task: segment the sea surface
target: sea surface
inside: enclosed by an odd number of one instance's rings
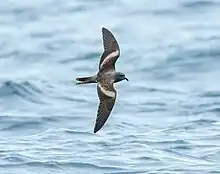
[[[0,174],[7,174],[220,174],[220,0],[70,0],[3,0],[0,4]],[[121,54],[116,64],[116,70],[125,73],[129,80],[120,82],[115,85],[118,94],[115,106],[105,126],[97,134],[93,133],[98,104],[98,98],[95,84],[81,85],[76,85],[75,78],[97,74],[99,60],[103,50],[101,30],[102,26],[108,28],[115,36],[120,46]]]

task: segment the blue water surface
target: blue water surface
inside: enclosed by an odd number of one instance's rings
[[[10,0],[0,2],[0,173],[5,174],[131,174],[216,174],[220,173],[220,22],[220,0],[212,0],[105,0]],[[96,74],[100,57],[103,51],[101,30],[103,26],[113,32],[119,43],[121,51],[121,55],[116,64],[117,70],[125,73],[129,80],[116,84],[118,94],[115,107],[105,126],[95,135],[93,131],[98,104],[98,98],[95,84],[79,86],[74,84],[76,77]]]

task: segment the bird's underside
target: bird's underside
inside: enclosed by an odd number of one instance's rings
[[[99,105],[98,107],[96,120],[95,122],[94,133],[98,132],[104,125],[109,117],[110,113],[111,113],[114,106],[117,94],[117,93],[113,85],[115,80],[115,63],[117,60],[120,54],[120,52],[118,44],[115,38],[111,32],[105,28],[102,28],[102,35],[103,41],[104,51],[100,59],[99,65],[99,69],[98,74],[90,77],[78,78],[76,79],[79,81],[77,84],[97,83],[97,91],[99,99]]]

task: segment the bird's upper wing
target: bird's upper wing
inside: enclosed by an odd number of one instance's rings
[[[117,93],[113,86],[113,84],[105,83],[98,83],[97,86],[97,90],[100,102],[99,105],[97,113],[96,124],[95,122],[94,133],[95,133],[101,129],[107,120],[114,106],[116,98]]]
[[[107,29],[103,27],[102,30],[102,35],[103,41],[104,51],[101,57],[99,64],[99,70],[102,70],[115,69],[115,63],[120,55],[120,51],[119,46],[116,39],[115,38],[111,32]]]

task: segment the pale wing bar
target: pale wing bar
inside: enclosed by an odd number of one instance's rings
[[[103,60],[100,65],[100,70],[103,66],[104,68],[104,65],[109,65],[109,66],[113,65],[113,68],[116,61],[119,56],[119,50],[116,50],[112,52],[107,55]]]
[[[98,94],[100,101],[98,109],[96,121],[94,129],[94,133],[95,133],[101,129],[103,127],[107,120],[114,106],[116,97],[116,92],[112,85],[112,90],[108,89],[105,87],[98,84],[97,86]]]
[[[103,43],[104,48],[104,52],[101,57],[99,64],[99,69],[102,69],[103,65],[108,65],[104,67],[108,68],[109,65],[109,68],[115,68],[115,65],[114,65],[116,61],[120,55],[120,50],[117,42],[115,38],[111,32],[107,29],[103,27],[102,29]]]
[[[98,84],[98,89],[103,93],[101,94],[108,97],[115,98],[116,96],[116,91],[114,90],[107,89],[107,88],[103,86],[99,83]],[[101,98],[103,98],[102,96]]]

